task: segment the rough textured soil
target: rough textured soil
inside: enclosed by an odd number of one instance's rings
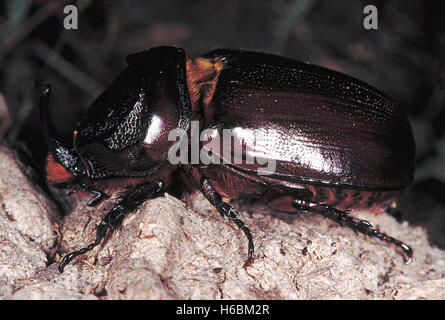
[[[255,245],[255,263],[250,267],[243,267],[247,249],[247,242],[243,233],[227,219],[223,220],[202,195],[196,193],[179,200],[168,194],[147,202],[136,212],[127,217],[122,226],[90,253],[73,261],[61,275],[56,268],[62,254],[85,246],[94,240],[96,225],[112,204],[112,198],[95,208],[86,207],[90,195],[82,193],[64,196],[73,209],[69,215],[62,219],[55,206],[32,178],[32,170],[21,164],[14,152],[0,145],[0,298],[5,299],[445,299],[445,252],[429,245],[425,230],[398,222],[391,216],[384,214],[356,213],[360,217],[370,221],[381,230],[411,245],[414,250],[413,262],[407,266],[391,246],[369,238],[320,217],[305,213],[294,215],[277,214],[262,206],[243,206],[239,215],[253,233]]]

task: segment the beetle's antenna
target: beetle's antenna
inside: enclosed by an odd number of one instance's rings
[[[73,146],[80,159],[84,166],[86,170],[88,178],[89,177],[91,176],[90,171],[90,169],[86,161],[79,151],[77,147],[77,139],[78,131],[76,130],[74,130],[73,135]]]

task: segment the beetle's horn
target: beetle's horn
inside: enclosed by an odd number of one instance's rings
[[[51,85],[47,85],[43,88],[40,100],[40,118],[44,136],[49,149],[55,160],[63,166],[69,172],[74,175],[78,174],[76,166],[78,162],[79,158],[77,154],[62,144],[60,136],[50,118],[48,104],[51,91]]]

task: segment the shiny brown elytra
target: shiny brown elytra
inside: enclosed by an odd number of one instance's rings
[[[98,227],[96,240],[87,247],[65,256],[59,266],[60,272],[73,259],[97,246],[107,233],[120,226],[125,216],[149,198],[155,197],[171,183],[171,176],[179,170],[186,181],[201,191],[222,216],[231,219],[247,236],[249,248],[246,264],[252,265],[254,257],[253,237],[232,206],[223,200],[249,196],[268,204],[271,209],[294,213],[302,210],[320,214],[345,226],[396,245],[403,250],[405,262],[410,262],[412,255],[411,247],[374,229],[369,222],[352,217],[344,210],[357,209],[380,209],[388,207],[413,180],[415,152],[411,128],[406,116],[392,100],[367,84],[335,71],[270,54],[227,49],[216,50],[197,58],[188,58],[182,49],[174,47],[158,47],[127,57],[129,65],[108,88],[97,98],[78,123],[73,135],[73,146],[65,146],[50,119],[48,107],[50,87],[45,87],[41,98],[40,109],[43,132],[50,151],[47,163],[47,180],[52,185],[62,187],[78,185],[96,195],[87,204],[94,205],[106,198],[102,190],[108,185],[118,183],[130,190],[105,216]],[[228,163],[206,165],[183,163],[172,165],[168,160],[168,151],[177,142],[168,140],[169,131],[182,128],[185,136],[190,136],[191,120],[198,120],[202,129],[212,128],[217,131],[230,130],[245,154],[238,155],[213,152]],[[250,152],[275,162],[275,170],[270,175],[258,175],[259,164],[232,161],[234,157],[245,157]],[[208,144],[202,143],[201,148],[208,149]]]

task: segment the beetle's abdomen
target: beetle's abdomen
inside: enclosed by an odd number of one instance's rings
[[[293,201],[297,199],[311,203],[323,204],[344,211],[364,210],[372,212],[380,212],[391,205],[400,195],[401,191],[370,191],[354,189],[338,188],[332,188],[323,186],[305,185],[313,193],[315,194],[304,197],[303,199],[299,198],[300,194],[296,193],[294,194],[291,190],[268,200],[267,205],[274,210],[291,213],[296,211],[292,204]]]
[[[310,200],[315,203],[325,204],[340,210],[353,210],[366,209],[371,211],[389,206],[393,201],[401,195],[401,191],[372,191],[356,189],[342,188],[336,188],[323,186],[309,185],[305,185],[312,193],[313,195]]]
[[[332,187],[321,185],[293,183],[266,177],[262,177],[246,174],[233,167],[221,165],[210,165],[202,168],[202,171],[211,182],[213,186],[223,197],[231,199],[241,198],[246,196],[250,198],[254,197],[263,202],[273,209],[284,212],[295,212],[296,210],[292,205],[293,200],[297,199],[313,203],[324,204],[334,207],[340,210],[356,210],[365,209],[369,211],[378,211],[389,206],[395,200],[400,196],[402,191],[378,191],[349,188]]]

